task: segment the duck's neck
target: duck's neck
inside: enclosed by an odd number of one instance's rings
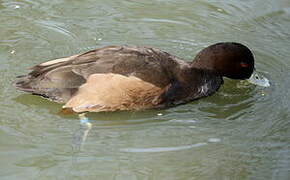
[[[202,56],[200,52],[199,54],[197,54],[193,61],[189,64],[189,67],[195,69],[200,69],[205,70],[210,72],[214,72],[215,67],[215,63],[212,61],[206,60],[208,59],[202,58]]]
[[[192,86],[196,86],[201,85],[211,80],[212,79],[221,79],[221,77],[217,74],[208,69],[201,67],[200,67],[198,63],[192,63],[180,69],[180,72],[178,76],[178,81],[185,84]]]
[[[222,77],[215,74],[207,70],[202,69],[198,69],[189,65],[182,67],[177,75],[176,79],[168,86],[166,91],[160,96],[161,100],[161,103],[166,104],[175,104],[173,105],[184,103],[196,99],[210,95],[217,91],[223,82]]]

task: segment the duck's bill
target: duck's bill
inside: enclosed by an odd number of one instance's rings
[[[249,79],[247,79],[248,81],[249,82],[256,85],[264,87],[269,87],[270,85],[269,80],[265,77],[263,75],[259,74],[255,71],[254,71]]]

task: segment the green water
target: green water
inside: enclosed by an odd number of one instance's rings
[[[289,107],[290,69],[290,0],[223,0],[219,1],[211,0],[145,0],[102,1],[98,0],[0,0],[0,7],[0,174],[0,180],[35,179],[39,180],[52,179],[93,179],[104,180],[111,179],[136,180],[208,180],[217,179],[221,180],[244,179],[262,180],[266,179],[281,180],[290,180],[290,111]],[[60,105],[16,91],[11,84],[16,75],[27,73],[27,68],[46,60],[70,55],[106,45],[143,45],[157,47],[181,58],[191,60],[196,53],[204,47],[220,41],[237,41],[245,44],[253,50],[256,58],[256,69],[269,78],[272,84],[270,88],[257,87],[240,81],[226,80],[224,85],[215,95],[184,105],[168,109],[139,112],[125,112],[90,114],[92,128],[81,151],[72,150],[74,135],[80,128],[78,117],[59,115]]]

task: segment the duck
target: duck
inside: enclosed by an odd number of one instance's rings
[[[56,59],[41,63],[33,66],[28,74],[17,77],[14,85],[18,90],[30,93],[47,99],[55,102],[64,104],[61,108],[70,110],[76,113],[93,112],[131,111],[171,107],[212,95],[220,88],[224,81],[224,77],[237,80],[244,80],[249,79],[252,83],[267,87],[269,83],[268,79],[259,77],[255,73],[255,66],[253,54],[249,48],[241,43],[233,42],[221,42],[209,46],[201,50],[197,54],[192,62],[185,61],[175,56],[156,48],[140,46],[108,46],[96,49],[83,53],[63,58]]]

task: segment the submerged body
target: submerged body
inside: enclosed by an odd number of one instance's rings
[[[93,111],[91,112],[126,110],[135,110],[165,107],[179,104],[210,95],[217,91],[223,82],[222,75],[234,79],[245,79],[250,77],[254,68],[254,60],[251,51],[246,47],[237,43],[218,43],[207,48],[201,51],[192,63],[188,63],[158,49],[145,47],[114,46],[110,46],[93,50],[85,53],[42,63],[33,67],[31,72],[24,76],[19,76],[15,84],[17,89],[47,98],[55,102],[64,103],[64,108],[69,108],[76,112]]]

